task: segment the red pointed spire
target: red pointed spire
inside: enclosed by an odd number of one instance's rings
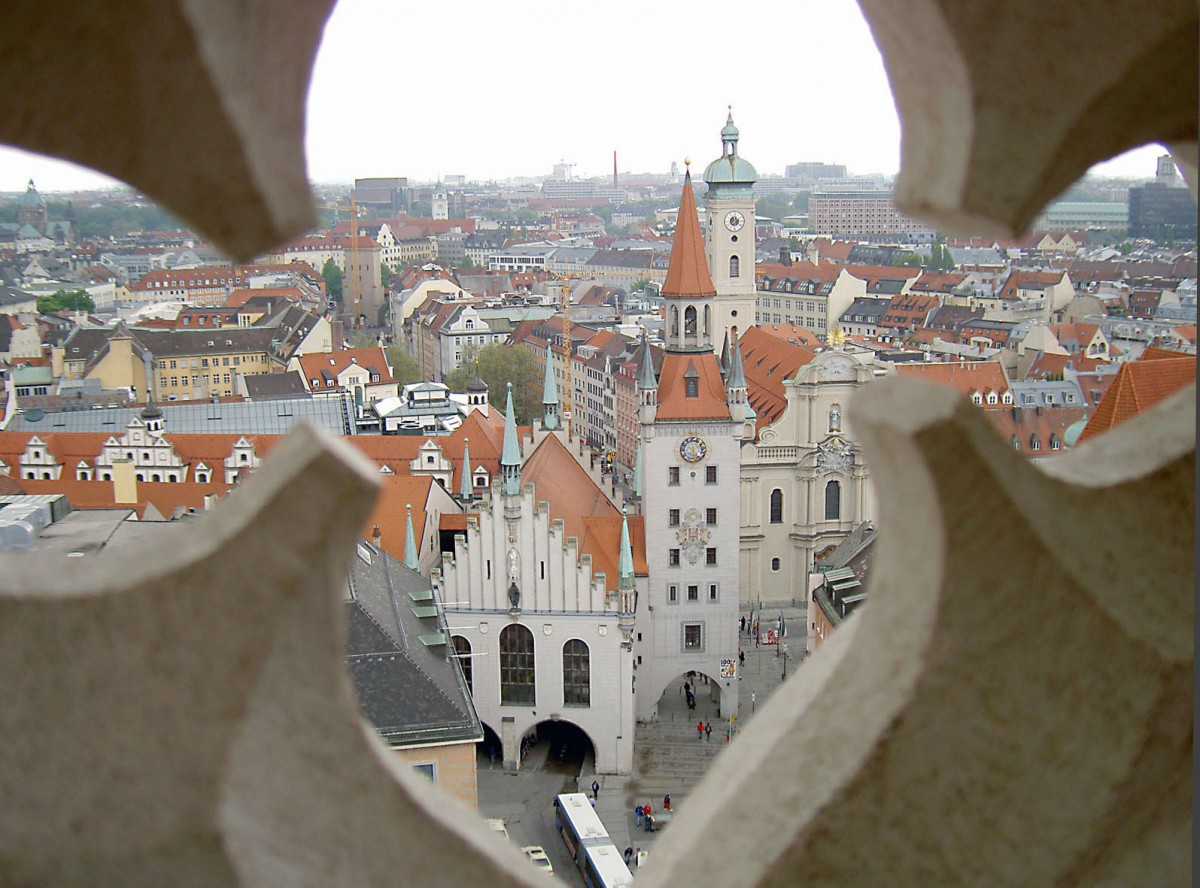
[[[699,225],[696,206],[689,169],[686,174],[681,197],[668,272],[661,291],[664,297],[682,297],[715,296],[716,292],[709,271]]]

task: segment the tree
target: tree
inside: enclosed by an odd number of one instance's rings
[[[387,263],[381,263],[381,283],[384,287],[388,287],[395,272],[393,270]]]
[[[343,293],[343,275],[341,270],[336,264],[332,258],[323,265],[322,274],[326,284],[327,291],[331,299],[337,301],[341,301]]]
[[[651,282],[649,278],[645,277],[640,277],[631,284],[630,292],[644,291]]]
[[[348,340],[351,348],[361,349],[366,348],[373,348],[378,346],[378,341],[372,336],[363,331],[359,330],[351,333]]]
[[[475,262],[470,255],[466,255],[458,267],[465,269],[473,269],[477,267]]]
[[[402,386],[422,381],[420,368],[415,358],[408,353],[402,346],[394,345],[385,347],[385,351],[394,379]]]
[[[504,410],[507,383],[511,382],[516,422],[528,425],[534,417],[541,414],[542,374],[532,353],[523,347],[489,344],[477,352],[467,351],[460,366],[445,377],[445,383],[453,392],[465,392],[467,384],[474,378],[477,365],[480,377],[489,388],[489,400],[497,409]]]
[[[38,297],[36,305],[38,312],[43,314],[61,311],[80,311],[91,312],[95,310],[95,304],[93,299],[86,291],[80,290],[69,291],[61,289],[51,295]]]

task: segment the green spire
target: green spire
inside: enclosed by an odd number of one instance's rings
[[[405,566],[413,570],[419,570],[419,565],[411,514],[411,505],[406,503],[406,531],[405,554]]]
[[[620,544],[618,570],[618,589],[624,591],[633,589],[635,584],[634,569],[627,516],[623,507],[622,512],[622,530]]]
[[[500,463],[505,495],[516,495],[520,493],[520,467],[521,461],[518,435],[514,412],[512,394],[512,384],[510,381],[507,385],[507,395],[504,434]]]
[[[547,349],[547,358],[545,364],[545,370],[543,388],[544,419],[543,424],[545,429],[552,430],[559,428],[559,401],[556,381],[554,377],[552,361],[550,359],[549,349]]]
[[[469,451],[469,439],[464,436],[464,449],[462,463],[460,485],[460,497],[467,500],[473,496],[473,482],[471,465]]]

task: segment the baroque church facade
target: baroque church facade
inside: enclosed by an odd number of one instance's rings
[[[831,330],[830,345],[783,384],[786,409],[773,423],[757,422],[757,433],[744,436],[740,454],[741,570],[739,584],[743,604],[807,600],[815,559],[841,542],[857,525],[873,519],[875,509],[869,472],[843,413],[854,391],[875,378],[869,353],[845,345],[844,338]],[[755,167],[739,154],[740,133],[730,113],[721,132],[722,154],[705,168],[707,224],[705,246],[714,285],[714,347],[721,348],[724,361],[729,348],[754,321],[757,290],[755,271]]]

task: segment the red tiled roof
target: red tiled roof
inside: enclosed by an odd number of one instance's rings
[[[898,375],[929,382],[953,389],[968,398],[975,392],[983,394],[993,390],[999,397],[1010,388],[1001,363],[994,361],[973,362],[919,363],[900,363],[895,366]]]
[[[1196,380],[1196,357],[1190,356],[1169,358],[1156,356],[1150,360],[1131,362],[1124,364],[1079,438],[1080,443],[1105,432],[1149,409]]]
[[[789,327],[809,336],[808,331],[788,325],[759,325],[747,329],[739,339],[744,373],[747,383],[747,399],[758,416],[757,426],[761,427],[778,420],[786,408],[786,393],[784,381],[793,377],[799,368],[811,362],[816,354],[814,347],[797,337],[794,342],[778,334],[782,332],[781,327]]]
[[[679,207],[668,273],[661,289],[662,297],[686,297],[712,295],[716,293],[709,271],[698,219],[695,201],[689,172],[685,179]]]
[[[355,365],[375,371],[379,376],[378,383],[389,383],[394,381],[389,371],[384,351],[382,347],[344,349],[328,352],[315,352],[299,356],[299,360],[306,382],[319,377],[324,370],[335,377],[350,367]]]
[[[716,357],[711,352],[697,353],[677,353],[667,352],[664,356],[659,380],[657,418],[661,420],[691,420],[728,419],[730,415],[724,383]],[[686,397],[685,375],[694,372],[697,376],[697,397],[691,398]]]
[[[997,298],[1005,300],[1016,300],[1018,296],[1018,290],[1031,284],[1056,285],[1062,282],[1065,272],[1047,272],[1014,270],[1005,281],[1001,289],[997,294]]]

